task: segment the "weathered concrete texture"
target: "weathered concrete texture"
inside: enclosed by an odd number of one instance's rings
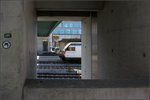
[[[99,58],[99,79],[128,79],[149,78],[150,54],[150,24],[150,2],[148,1],[146,2],[105,2],[104,5],[104,10],[100,11],[98,19],[99,19],[98,26],[99,36],[98,40],[99,48],[98,46]]]
[[[125,99],[129,100],[134,99],[140,99],[149,100],[149,88],[140,87],[130,88],[77,88],[44,88],[40,87],[32,88],[25,87],[23,92],[22,90],[24,82],[26,78],[34,78],[35,76],[36,57],[35,46],[36,34],[35,36],[34,26],[36,25],[34,17],[34,11],[32,3],[25,0],[0,0],[0,45],[4,40],[10,41],[12,45],[10,49],[4,49],[0,46],[0,100],[22,100],[22,96],[23,98],[25,100],[72,100],[80,100],[113,99]],[[99,13],[98,20],[98,49],[99,55],[98,59],[99,65],[98,67],[99,79],[135,79],[139,78],[144,79],[148,79],[149,75],[150,57],[149,59],[150,53],[150,26],[150,2],[149,1],[145,2],[104,2],[104,9]],[[83,71],[85,79],[91,79],[91,41],[91,36],[90,31],[91,23],[88,23],[92,20],[90,19],[83,20],[83,24],[87,25],[84,30],[87,36],[83,36],[85,40],[83,40],[84,46],[83,44],[84,58],[83,56],[84,62]],[[89,6],[85,4],[83,8],[80,1],[78,5],[73,7],[69,6],[70,2],[67,7],[60,6],[55,7],[57,4],[50,7],[56,9],[64,10],[70,8],[77,11],[76,7],[80,6],[80,9],[84,9],[88,10]],[[3,38],[4,33],[8,33],[12,33],[12,38],[8,39]],[[93,5],[90,10],[94,10]],[[48,3],[45,8],[49,7],[49,6]],[[44,8],[44,5],[39,6]],[[21,95],[24,91],[24,96]],[[103,8],[101,4],[99,6]]]
[[[35,38],[35,35],[32,28],[33,28],[32,24],[33,20],[31,16],[34,16],[29,14],[31,10],[31,14],[33,14],[32,10],[27,8],[33,6],[31,5],[26,5],[25,7],[25,4],[30,4],[31,2],[20,0],[1,0],[0,3],[0,29],[0,44],[1,46],[2,42],[7,41],[11,42],[11,46],[9,49],[5,49],[0,46],[0,53],[1,51],[0,60],[0,99],[3,100],[21,100],[22,96],[22,88],[27,75],[29,76],[27,77],[35,77],[32,75],[36,73],[30,70],[33,69],[36,63],[34,58],[35,54],[34,48],[33,46]],[[12,34],[12,38],[4,38],[4,33],[10,33]],[[27,66],[30,67],[27,72]],[[27,73],[28,71],[28,75]]]
[[[24,98],[25,96],[24,100],[149,100],[149,96],[148,89],[146,88],[96,88],[98,89],[85,88],[81,89],[81,88],[63,88],[58,89],[56,88],[38,88],[25,88],[25,93]]]
[[[149,85],[148,80],[31,80],[31,79],[26,81],[24,89],[24,95],[23,99],[26,100],[49,100],[149,100],[149,95],[150,91],[148,87]]]
[[[0,98],[3,100],[18,100],[21,98],[20,92],[22,92],[21,90],[25,76],[22,71],[24,69],[22,65],[21,67],[21,58],[20,53],[22,46],[21,44],[22,42],[23,37],[21,36],[24,31],[24,30],[23,11],[22,1],[1,1],[1,7],[0,11],[1,15],[1,23],[0,21],[1,27],[0,31],[1,35],[1,42],[0,44],[2,44],[2,42],[7,40],[7,41],[11,42],[11,48],[7,49],[3,49],[2,46],[0,51],[1,53],[1,63],[0,70],[1,68],[0,76],[1,80],[0,81],[0,92],[1,90]],[[12,38],[8,39],[5,39],[4,37],[4,33],[12,33]]]
[[[77,80],[79,81],[75,80],[27,80],[25,84],[24,91],[24,100],[50,100],[48,99],[55,100],[149,100],[149,95],[150,91],[148,87],[149,83],[148,84],[148,80]]]
[[[91,47],[92,51],[91,49],[92,55],[91,53],[92,56],[91,60],[92,58],[91,72],[92,76],[91,74],[92,79],[98,79],[98,34],[97,29],[98,31],[97,26],[98,21],[97,23],[97,17],[92,16],[91,21],[91,26],[92,30],[91,28],[92,32],[91,34],[92,34],[91,38],[92,36],[91,43]]]
[[[24,29],[25,33],[24,42],[22,42],[26,45],[24,46],[26,47],[22,48],[24,52],[25,51],[23,55],[20,56],[23,58],[23,60],[27,60],[27,62],[23,64],[25,64],[27,68],[27,74],[26,74],[28,79],[34,79],[36,76],[36,65],[37,49],[37,20],[36,11],[34,7],[34,3],[33,0],[24,0],[24,6],[23,4],[24,8],[25,26],[25,31]]]
[[[83,1],[78,0],[74,1],[76,0],[71,1],[73,0],[68,1],[64,0],[58,1],[60,0],[56,1],[58,0],[44,0],[46,1],[40,0],[34,0],[35,2],[35,7],[39,9],[42,8],[46,9],[59,10],[57,9],[62,10],[62,9],[67,10],[93,10],[98,9],[96,10],[101,9],[103,9],[103,2],[93,1],[88,1],[84,0],[86,1],[82,0]]]
[[[104,99],[114,100],[118,99],[119,100],[149,100],[149,98],[148,89],[146,88],[103,88],[91,89],[87,88],[83,89],[78,88],[74,89],[70,88],[68,89],[60,88],[62,89],[35,89],[33,88],[31,92],[30,89],[25,92],[28,92],[30,94],[32,93],[32,95],[25,95],[26,96],[25,100],[44,100],[50,100],[48,99],[55,100],[106,100]],[[36,94],[38,91],[39,95]],[[44,92],[42,91],[44,90]],[[49,94],[50,93],[52,94]]]
[[[91,79],[92,78],[91,73],[91,59],[92,61],[91,56],[92,52],[91,51],[91,18],[89,17],[90,18],[86,18],[82,20],[82,68],[81,66],[82,74],[82,79]]]

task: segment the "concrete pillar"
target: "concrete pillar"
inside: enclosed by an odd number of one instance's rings
[[[97,38],[98,40],[97,29],[97,18],[96,16],[94,17],[91,12],[91,16],[82,20],[82,79],[98,79],[98,55],[97,51],[98,49],[98,45]]]
[[[150,3],[149,1],[145,2],[105,2],[104,8],[103,11],[99,12],[99,18],[98,16],[99,21],[98,28],[98,42],[99,44],[98,49],[99,55],[98,53],[99,59],[99,79],[133,79],[144,78],[148,79],[149,75],[150,57],[149,59],[150,53],[150,26],[149,28],[150,22]]]
[[[35,40],[36,33],[34,29],[35,24],[34,22],[33,11],[35,11],[31,8],[33,8],[32,2],[28,0],[22,1],[24,0],[1,0],[0,3],[0,46],[4,41],[8,41],[11,43],[11,47],[9,49],[5,49],[1,45],[0,47],[0,99],[3,100],[22,100],[22,91],[25,79],[28,78],[34,78],[35,74],[35,72],[34,74],[36,62],[35,57],[36,56],[35,49]],[[10,38],[4,38],[4,33],[11,33],[12,37]]]
[[[33,0],[28,0],[24,1],[24,9],[25,25],[25,30],[26,38],[23,39],[26,39],[22,42],[26,44],[25,52],[26,51],[24,54],[26,55],[22,55],[23,60],[24,59],[27,59],[27,76],[28,80],[29,78],[31,79],[36,78],[36,66],[37,62],[36,64],[37,52],[37,19],[36,12],[34,7],[34,3]],[[24,58],[25,57],[27,58]]]
[[[82,20],[82,69],[81,67],[82,71],[82,79],[91,79],[92,78],[91,73],[91,64],[92,66],[91,59],[92,61],[91,56],[92,58],[91,53],[92,55],[91,48],[91,18],[89,17],[87,18],[86,18]]]
[[[92,65],[91,68],[92,66],[91,70],[92,74],[91,72],[92,76],[92,79],[98,79],[98,40],[97,25],[98,22],[97,21],[97,16],[94,16],[93,14],[95,13],[92,14],[91,19],[91,28],[92,32],[91,39],[92,37],[91,42],[92,45],[91,48],[92,52],[91,50],[92,54]]]

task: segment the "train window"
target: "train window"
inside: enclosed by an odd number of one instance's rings
[[[70,50],[68,46],[66,49],[66,51],[69,51]]]
[[[70,51],[75,51],[75,47],[70,47]]]
[[[75,47],[69,47],[65,50],[68,51],[75,51]]]

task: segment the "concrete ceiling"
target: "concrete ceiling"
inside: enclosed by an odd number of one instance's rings
[[[54,16],[56,17],[50,16],[38,16],[37,20],[40,21],[81,21],[87,17],[75,17],[61,16]]]
[[[39,10],[49,10],[54,11],[52,10],[59,11],[78,11],[76,10],[81,11],[89,11],[102,10],[103,8],[103,3],[105,2],[101,1],[53,1],[49,0],[45,1],[44,0],[40,1],[36,0],[38,1],[35,1],[35,8]]]

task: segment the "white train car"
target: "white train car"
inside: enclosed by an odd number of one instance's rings
[[[80,60],[81,58],[81,42],[71,42],[67,44],[64,48],[62,54],[62,59],[65,60]]]

